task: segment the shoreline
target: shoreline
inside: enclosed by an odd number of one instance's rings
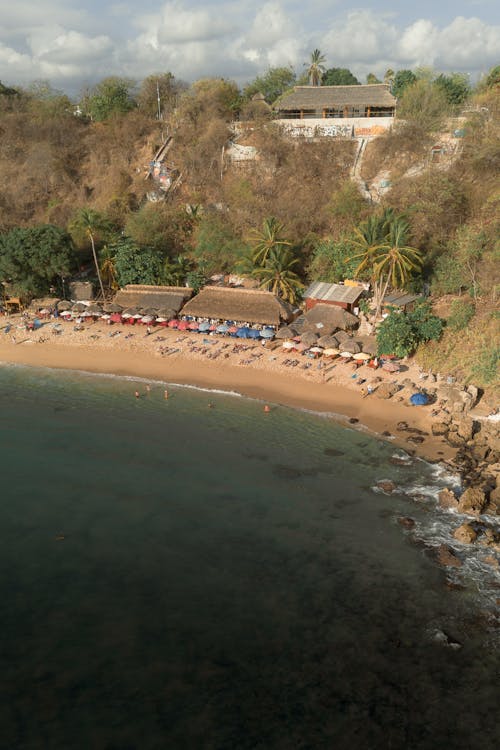
[[[431,462],[445,462],[453,458],[454,452],[442,437],[433,436],[431,430],[432,421],[431,406],[413,407],[408,402],[380,399],[374,394],[364,398],[347,364],[340,364],[335,368],[325,368],[333,374],[326,380],[323,371],[293,369],[287,372],[283,353],[264,349],[259,345],[240,347],[235,355],[233,342],[217,337],[207,346],[200,345],[200,335],[190,334],[180,337],[178,333],[163,329],[147,337],[142,330],[133,332],[133,338],[126,340],[116,334],[124,334],[123,328],[111,332],[108,327],[92,324],[78,333],[63,323],[63,340],[45,339],[40,331],[24,335],[21,341],[0,341],[0,360],[6,363],[154,380],[168,384],[234,392],[261,401],[327,415],[339,423],[356,429],[356,423],[371,433],[412,454]],[[426,433],[423,443],[408,443],[408,433],[397,431],[398,422],[406,422],[411,427]],[[50,326],[49,322],[40,330],[46,334]],[[385,374],[384,380],[394,380],[393,375]],[[229,353],[223,353],[224,346],[233,348]],[[225,357],[218,360],[208,358],[215,355]],[[359,373],[359,378],[365,374],[364,366]],[[416,373],[402,373],[408,378]]]

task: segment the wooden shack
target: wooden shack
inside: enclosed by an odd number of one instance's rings
[[[364,288],[361,286],[347,285],[322,282],[313,282],[307,289],[304,294],[305,306],[306,311],[311,309],[318,303],[340,307],[351,313],[364,293]]]

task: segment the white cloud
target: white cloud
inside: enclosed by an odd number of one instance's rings
[[[431,65],[443,71],[460,70],[474,74],[488,69],[500,60],[500,29],[477,18],[458,16],[442,27],[424,17],[402,26],[393,14],[362,10],[352,11],[343,16],[335,16],[337,3],[317,0],[307,7],[294,0],[269,0],[262,5],[253,0],[197,0],[143,1],[141,7],[128,0],[81,0],[84,10],[77,9],[77,0],[13,0],[10,7],[5,0],[0,0],[5,7],[0,18],[0,80],[12,84],[24,84],[36,78],[49,78],[54,86],[77,92],[84,81],[95,81],[113,73],[139,79],[154,71],[167,70],[186,80],[215,75],[233,78],[242,84],[273,66],[292,65],[300,75],[312,49],[317,47],[326,55],[328,67],[349,67],[361,80],[370,70],[382,76],[385,69]]]

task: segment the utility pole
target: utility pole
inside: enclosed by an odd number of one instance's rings
[[[157,91],[157,99],[158,113],[157,111],[158,120],[162,119],[161,118],[161,113],[160,96],[159,83],[158,79],[156,83]]]

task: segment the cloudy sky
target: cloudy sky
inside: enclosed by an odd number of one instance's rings
[[[312,50],[318,48],[325,54],[328,67],[349,67],[362,81],[369,71],[382,76],[387,68],[411,68],[419,65],[432,66],[441,71],[460,71],[469,73],[473,79],[500,62],[500,3],[496,0],[425,0],[413,2],[398,0],[360,0],[359,5],[337,0],[171,0],[140,0],[0,0],[0,80],[5,83],[25,85],[34,80],[47,79],[56,87],[74,95],[85,85],[90,85],[110,74],[127,76],[139,81],[150,73],[168,71],[187,82],[208,76],[220,76],[232,79],[242,85],[271,66],[291,65],[300,74]]]

